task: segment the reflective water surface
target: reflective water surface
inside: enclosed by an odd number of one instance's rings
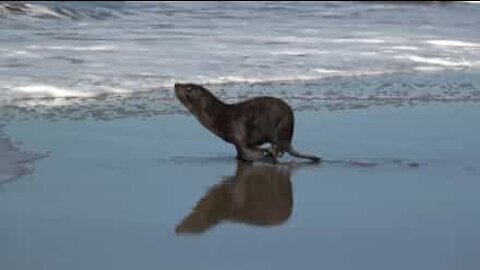
[[[320,269],[459,269],[476,270],[480,262],[477,253],[480,248],[479,181],[478,107],[474,104],[375,109],[329,113],[297,113],[294,143],[298,149],[317,154],[325,158],[324,165],[301,166],[297,168],[236,164],[234,150],[203,129],[192,117],[177,115],[146,120],[130,119],[103,122],[91,121],[34,121],[9,123],[3,132],[22,142],[21,148],[40,153],[50,152],[49,156],[36,162],[33,174],[0,185],[0,269],[7,269],[193,269]]]
[[[286,221],[291,215],[293,205],[291,175],[289,167],[281,167],[269,165],[257,166],[240,162],[238,162],[235,176],[228,177],[208,190],[207,194],[199,201],[191,213],[182,220],[176,227],[176,233],[202,233],[218,224],[226,221],[243,223],[252,225],[263,226],[271,226],[280,225]]]

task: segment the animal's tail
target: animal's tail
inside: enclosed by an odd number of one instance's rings
[[[312,162],[317,163],[321,162],[323,160],[319,157],[318,157],[311,155],[304,154],[297,152],[291,145],[288,150],[286,150],[289,154],[295,157],[301,158],[310,159]]]

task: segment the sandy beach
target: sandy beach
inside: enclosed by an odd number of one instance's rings
[[[300,165],[295,168],[264,166],[241,166],[235,161],[233,149],[202,128],[193,117],[185,115],[167,115],[143,120],[134,118],[109,121],[15,121],[4,127],[6,134],[22,142],[22,148],[41,153],[50,152],[49,156],[36,162],[34,173],[1,185],[0,261],[4,269],[124,269],[156,267],[162,269],[288,269],[295,267],[311,269],[476,269],[480,262],[476,253],[480,244],[479,186],[480,154],[478,104],[439,104],[410,107],[380,107],[364,110],[296,113],[296,129],[294,140],[297,148],[324,156],[323,165]]]

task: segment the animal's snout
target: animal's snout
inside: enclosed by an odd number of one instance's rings
[[[179,83],[175,83],[174,86],[174,90],[178,95],[181,92],[183,92],[184,86],[183,84]]]
[[[188,96],[187,85],[185,84],[179,83],[175,83],[174,86],[174,90],[175,94],[179,100],[184,104],[189,97]]]
[[[186,90],[188,88],[188,84],[179,83],[175,83],[174,88],[177,91],[182,91],[182,92]]]

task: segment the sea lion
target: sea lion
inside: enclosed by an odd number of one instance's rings
[[[288,104],[279,98],[271,97],[258,97],[234,104],[227,104],[218,99],[208,90],[202,86],[190,83],[186,84],[176,83],[174,88],[177,97],[181,102],[199,121],[202,125],[225,141],[235,145],[237,152],[237,159],[249,162],[264,160],[276,162],[276,158],[282,156],[285,151],[295,157],[310,159],[313,162],[320,162],[321,158],[311,155],[302,154],[296,151],[292,146],[292,140],[294,128],[294,115],[292,110]],[[271,143],[270,149],[263,149],[259,147],[266,143]]]

